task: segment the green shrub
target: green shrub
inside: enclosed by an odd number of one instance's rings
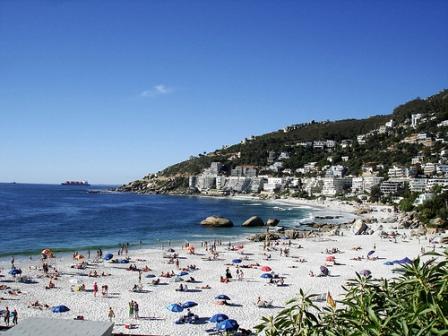
[[[255,327],[258,334],[269,336],[335,335],[388,335],[395,336],[418,335],[448,335],[448,251],[441,255],[435,254],[438,258],[423,262],[418,258],[408,265],[402,266],[399,270],[400,276],[390,280],[380,279],[374,279],[357,275],[355,279],[349,280],[343,288],[345,292],[341,300],[337,302],[336,307],[318,307],[313,302],[314,295],[305,295],[301,289],[298,296],[287,303],[287,307],[274,316],[263,317],[261,323]]]

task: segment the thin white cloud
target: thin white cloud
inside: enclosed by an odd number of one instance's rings
[[[162,95],[165,95],[173,92],[173,89],[163,84],[158,84],[154,86],[151,89],[141,92],[140,96],[145,97],[154,97]]]

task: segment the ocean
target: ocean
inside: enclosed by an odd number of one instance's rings
[[[244,228],[239,225],[250,216],[257,215],[266,220],[270,218],[279,218],[281,226],[296,226],[311,215],[312,209],[296,206],[275,204],[270,202],[187,196],[145,195],[109,192],[107,186],[73,186],[26,184],[0,184],[0,256],[23,254],[36,254],[46,247],[58,251],[67,251],[94,249],[101,247],[105,249],[117,247],[121,243],[127,242],[134,245],[158,247],[169,242],[176,244],[192,241],[219,239],[224,241],[236,238],[248,233],[261,232],[263,228]],[[232,220],[236,226],[230,228],[209,228],[199,225],[200,221],[209,215],[221,215]],[[96,190],[100,192],[92,193],[88,190]]]

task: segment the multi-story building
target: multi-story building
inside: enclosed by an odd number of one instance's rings
[[[395,181],[385,181],[380,184],[380,189],[381,193],[388,195],[389,194],[396,194],[399,190],[403,188],[404,184],[403,182]]]
[[[434,163],[427,163],[423,165],[422,166],[424,175],[429,176],[433,175],[436,171],[436,164]]]
[[[341,165],[335,165],[331,166],[327,169],[326,174],[327,177],[341,177],[345,174],[344,173],[345,168]]]
[[[281,189],[284,182],[284,180],[283,178],[273,177],[269,177],[266,183],[264,183],[263,188],[263,190],[269,192],[273,192],[277,191]]]
[[[313,148],[316,149],[324,149],[326,145],[326,141],[314,141],[313,144]]]
[[[396,166],[394,166],[388,170],[388,177],[391,178],[402,178],[406,176],[406,172],[404,168]]]
[[[350,187],[352,182],[352,178],[348,177],[343,178],[341,177],[327,177],[323,179],[323,181],[322,194],[326,196],[334,196],[343,192],[345,188],[346,188]]]
[[[409,185],[410,191],[415,192],[424,192],[426,189],[428,183],[428,179],[424,178],[415,178],[409,180]]]
[[[428,183],[426,189],[428,191],[432,191],[434,186],[436,185],[441,186],[444,190],[448,189],[448,178],[430,178],[432,179],[428,179]]]
[[[366,136],[364,135],[359,135],[358,134],[357,139],[358,144],[363,145],[366,143],[366,139],[365,141]]]
[[[250,165],[239,165],[241,166],[237,166],[231,170],[231,176],[239,176],[252,177],[256,177],[257,175],[257,171],[256,166]]]

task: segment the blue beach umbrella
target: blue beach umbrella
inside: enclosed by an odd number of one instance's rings
[[[228,319],[221,322],[217,323],[217,326],[216,326],[219,331],[235,331],[239,328],[239,324],[235,320],[231,319]]]
[[[113,258],[113,254],[109,253],[107,254],[102,258],[107,261],[112,259]]]
[[[260,278],[269,279],[273,278],[273,275],[269,273],[263,273],[260,277]]]
[[[153,274],[148,274],[144,277],[147,278],[154,278],[157,276]]]
[[[369,257],[375,253],[375,252],[376,251],[372,250],[368,252],[367,255],[368,257],[369,255]]]
[[[196,302],[191,301],[187,301],[185,302],[181,305],[183,309],[184,308],[185,309],[194,307],[198,305]]]
[[[217,296],[214,298],[217,300],[231,300],[230,297],[229,297],[226,295],[222,294]]]
[[[214,315],[207,321],[210,322],[214,322],[216,323],[224,321],[229,319],[230,318],[226,315],[221,313],[219,313]]]
[[[241,263],[243,261],[240,259],[234,259],[233,258],[232,263],[237,264]]]
[[[184,308],[181,305],[177,304],[171,304],[167,306],[167,309],[171,311],[172,312],[182,312]]]
[[[52,312],[55,313],[62,313],[70,311],[70,310],[67,306],[63,305],[59,305],[57,306],[53,306],[51,309]]]
[[[21,269],[13,268],[8,272],[8,273],[13,276],[15,276],[22,273],[22,270]]]
[[[322,275],[327,276],[329,275],[329,270],[328,268],[324,266],[320,266],[320,270]]]
[[[185,271],[182,271],[177,274],[179,276],[185,276],[189,274],[189,273]]]

